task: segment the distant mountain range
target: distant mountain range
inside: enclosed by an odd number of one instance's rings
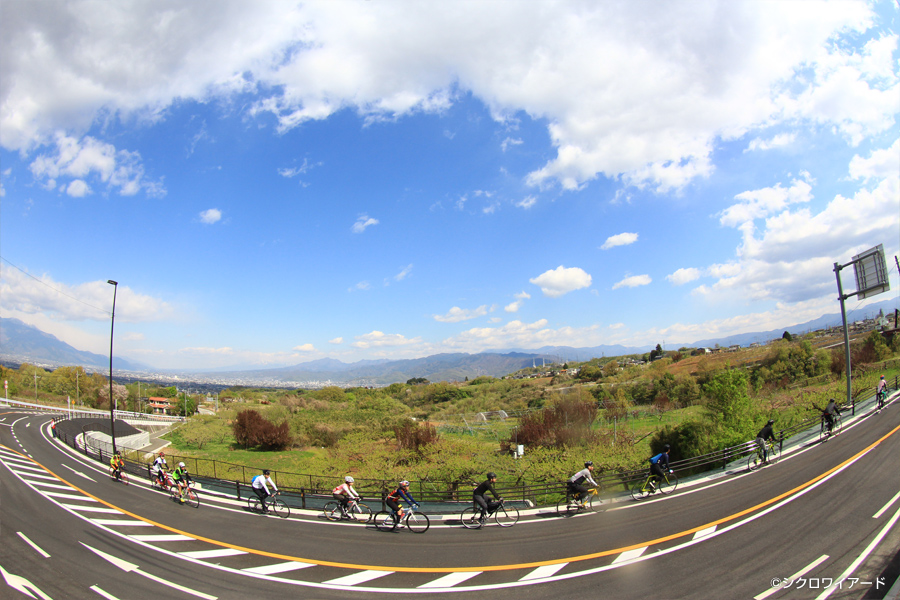
[[[654,346],[634,347],[608,345],[580,348],[564,346],[547,346],[536,349],[499,349],[476,354],[457,353],[439,354],[421,358],[398,360],[363,360],[351,363],[325,358],[280,368],[254,369],[177,373],[184,380],[209,380],[241,382],[247,385],[270,385],[301,386],[305,384],[366,385],[385,385],[420,377],[433,381],[460,381],[484,375],[498,377],[545,362],[585,361],[595,357],[644,354]],[[26,362],[42,365],[80,365],[93,370],[101,370],[109,366],[109,357],[78,350],[54,337],[16,319],[0,318],[0,360],[17,363]],[[784,331],[798,334],[840,325],[841,317],[836,312],[808,322],[767,331],[747,333],[686,343],[666,343],[667,350],[683,347],[746,346],[754,342],[763,343],[782,336]],[[889,317],[900,307],[900,301],[892,299],[849,312],[848,320],[853,321],[874,317],[882,310]],[[114,356],[114,369],[138,373],[161,372],[153,367],[122,357]]]

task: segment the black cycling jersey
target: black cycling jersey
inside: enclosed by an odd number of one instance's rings
[[[775,438],[773,428],[771,425],[767,425],[758,433],[757,438],[765,440],[773,440],[773,442]]]
[[[499,495],[494,488],[492,481],[489,478],[482,483],[473,491],[473,495],[483,496],[486,491],[490,491],[494,498],[499,498]]]

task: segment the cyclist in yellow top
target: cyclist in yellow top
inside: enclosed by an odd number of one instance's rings
[[[121,480],[121,469],[125,464],[118,451],[117,450],[110,460],[110,465],[113,470],[114,474],[116,480]]]
[[[184,462],[179,462],[177,467],[172,473],[173,480],[178,487],[180,500],[183,504],[184,501],[183,494],[184,490],[192,481],[187,468]]]

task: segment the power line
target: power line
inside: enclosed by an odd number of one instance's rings
[[[58,293],[75,301],[102,312],[107,312],[105,309],[95,306],[68,294],[50,285],[19,267],[0,255],[0,260],[11,266],[27,276],[33,279],[42,285]]]

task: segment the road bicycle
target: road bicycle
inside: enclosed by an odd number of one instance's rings
[[[567,492],[565,497],[557,504],[557,513],[562,516],[567,517],[573,516],[579,512],[590,512],[594,510],[594,502],[599,493],[598,488],[591,488],[585,493],[581,499],[577,500]],[[600,503],[599,499],[596,500],[598,506]]]
[[[370,522],[373,514],[369,506],[353,498],[348,500],[347,507],[342,506],[340,502],[336,501],[330,501],[325,504],[323,511],[326,518],[330,521],[337,521],[344,519],[366,523]]]
[[[631,489],[631,495],[636,501],[647,497],[657,492],[657,491],[664,495],[672,493],[676,489],[678,482],[677,474],[669,470],[664,472],[662,479],[651,473],[637,484]]]
[[[502,527],[510,527],[516,524],[519,519],[519,511],[515,507],[507,505],[504,500],[489,502],[487,512],[479,506],[470,506],[462,511],[460,519],[463,526],[468,529],[479,529],[493,517],[496,524]]]
[[[887,390],[883,391],[876,391],[877,407],[877,411],[881,411],[884,406],[887,395]]]
[[[406,508],[405,510],[401,507],[402,514],[399,518],[395,518],[396,515],[394,511],[381,511],[377,513],[374,519],[374,523],[376,528],[382,531],[393,531],[399,527],[404,526],[414,533],[423,533],[429,529],[430,525],[430,520],[427,515],[419,511],[415,504]]]
[[[168,493],[170,492],[171,488],[174,484],[174,482],[168,473],[163,473],[161,477],[162,482],[159,477],[151,475],[151,488],[152,488]]]
[[[169,490],[172,500],[194,508],[198,508],[200,503],[199,498],[195,491],[191,487],[192,483],[189,483],[180,490],[177,484],[173,485]]]
[[[130,483],[128,474],[125,472],[124,468],[119,470],[119,476],[118,480],[127,485]],[[109,469],[109,475],[111,479],[115,480],[117,479],[115,471],[111,466]]]
[[[820,435],[820,442],[827,441],[831,436],[835,436],[839,434],[842,427],[842,418],[839,412],[833,415],[833,425],[830,425],[824,414],[821,416]]]
[[[762,449],[757,445],[756,450],[748,458],[748,470],[753,471],[765,464],[775,464],[778,460],[779,457],[776,443],[772,440],[768,440],[765,442],[766,448],[766,457],[764,458]]]
[[[263,502],[254,492],[253,496],[248,497],[248,510],[255,513],[262,514],[270,513],[282,518],[288,518],[290,514],[290,507],[276,497],[281,493],[276,491],[276,494],[268,495]]]

